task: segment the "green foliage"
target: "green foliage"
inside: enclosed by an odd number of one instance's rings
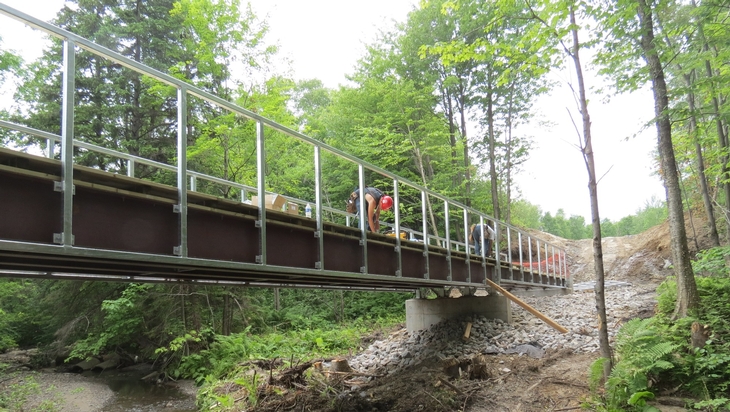
[[[701,275],[722,277],[726,277],[730,276],[730,267],[727,266],[726,259],[730,254],[730,246],[722,246],[700,251],[697,255],[697,259],[693,263],[693,269],[697,275]]]
[[[55,314],[46,312],[37,303],[42,297],[43,291],[38,282],[26,280],[0,279],[0,353],[14,346],[24,347],[47,344],[52,340],[52,332],[47,331],[49,319]]]
[[[592,392],[596,392],[600,385],[603,379],[604,367],[605,363],[609,360],[606,358],[599,358],[591,364],[589,376],[589,386]]]
[[[690,317],[672,319],[676,297],[676,283],[671,278],[658,287],[658,313],[654,318],[646,320],[633,320],[623,325],[616,338],[616,352],[618,361],[606,386],[606,405],[614,408],[631,405],[637,408],[646,408],[647,392],[659,390],[666,387],[677,388],[689,396],[702,399],[692,407],[699,409],[722,410],[728,406],[727,394],[730,389],[730,342],[727,338],[730,325],[730,279],[726,277],[697,277],[697,289],[703,304],[701,319]],[[712,334],[703,347],[695,348],[691,346],[691,327],[694,322],[707,325]]]
[[[20,68],[22,64],[22,59],[12,51],[5,50],[2,46],[2,39],[0,36],[0,86],[4,83],[7,73],[12,73]]]
[[[119,298],[111,300],[106,300],[102,303],[101,310],[105,313],[103,329],[96,334],[91,332],[85,339],[76,342],[69,358],[85,359],[88,355],[98,355],[128,342],[134,341],[135,337],[143,335],[144,315],[140,302],[146,298],[146,292],[153,286],[149,284],[129,284]]]
[[[216,335],[209,347],[198,352],[183,357],[178,366],[171,368],[169,373],[175,378],[190,378],[201,384],[210,380],[224,379],[233,375],[241,363],[253,360],[278,358],[287,359],[315,358],[344,353],[358,347],[359,338],[368,331],[364,324],[357,324],[346,328],[328,329],[310,329],[291,331],[283,333],[274,332],[254,335],[247,331],[228,336]],[[165,354],[176,351],[184,344],[197,337],[192,333],[175,340],[178,344],[158,349],[158,353]]]
[[[635,215],[625,216],[616,223],[605,218],[601,222],[601,237],[626,236],[641,233],[648,229],[664,222],[667,218],[667,208],[663,202],[654,198],[645,204],[643,208],[637,210]],[[590,238],[594,235],[591,222],[586,223],[584,217],[573,215],[567,218],[563,209],[559,209],[554,217],[548,212],[539,217],[539,226],[534,227],[547,232],[568,239],[579,239]]]
[[[632,405],[644,409],[651,390],[650,381],[655,379],[662,373],[675,367],[670,361],[670,355],[678,346],[665,340],[663,336],[652,326],[652,320],[633,319],[622,326],[616,337],[616,348],[617,360],[606,383],[606,401],[612,407],[621,407],[621,405]]]

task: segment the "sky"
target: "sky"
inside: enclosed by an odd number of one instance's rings
[[[270,27],[268,41],[279,43],[281,55],[291,61],[293,78],[298,79],[321,79],[327,88],[347,84],[346,75],[353,72],[358,59],[363,56],[366,44],[373,41],[381,30],[390,28],[394,21],[403,22],[418,0],[371,0],[364,2],[332,0],[250,0],[254,12],[268,22]],[[664,189],[659,179],[653,172],[653,156],[657,141],[655,127],[643,127],[652,118],[653,104],[651,93],[649,89],[613,97],[608,101],[602,96],[588,92],[595,161],[599,179],[598,190],[600,218],[616,221],[635,213],[653,199],[665,200]],[[514,132],[531,136],[536,143],[529,159],[522,167],[522,172],[515,178],[520,197],[555,215],[561,208],[567,217],[574,215],[583,216],[588,223],[591,219],[587,168],[578,149],[578,138],[573,121],[582,130],[582,121],[568,85],[576,78],[570,67],[551,73],[558,86],[550,95],[538,98],[534,107],[535,122],[518,128]],[[37,34],[5,16],[0,16],[0,34],[6,47],[19,51],[29,60],[40,55],[42,42]],[[45,21],[51,20],[64,4],[64,0],[0,0],[4,4]],[[586,69],[587,87],[600,81],[593,72]],[[0,104],[8,99],[8,84],[0,92]],[[549,120],[550,126],[542,125]]]

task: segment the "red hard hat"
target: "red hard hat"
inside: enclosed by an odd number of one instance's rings
[[[384,195],[381,200],[381,206],[382,210],[387,210],[391,208],[393,204],[393,200],[390,196]]]

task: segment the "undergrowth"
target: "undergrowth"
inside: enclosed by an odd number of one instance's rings
[[[327,358],[352,353],[361,349],[360,344],[361,338],[377,329],[388,328],[403,321],[399,316],[375,322],[355,321],[345,327],[334,325],[312,329],[273,331],[262,334],[253,334],[250,330],[228,336],[216,335],[205,337],[192,331],[172,341],[170,345],[158,349],[158,354],[169,365],[166,369],[169,376],[174,379],[193,379],[199,387],[198,396],[198,407],[205,411],[211,408],[218,410],[226,410],[233,407],[236,402],[244,401],[249,406],[257,405],[258,397],[258,387],[266,379],[257,365],[263,363],[258,361],[265,360],[278,367],[289,367],[308,360]],[[186,345],[205,346],[201,351],[180,356]]]
[[[701,303],[700,311],[693,316],[672,320],[677,294],[676,282],[670,278],[657,288],[658,298],[657,313],[653,318],[641,320],[635,319],[624,324],[617,334],[615,344],[615,365],[608,379],[604,382],[602,394],[595,390],[596,394],[588,407],[602,411],[659,411],[650,403],[659,393],[668,393],[685,399],[687,408],[706,411],[730,411],[730,280],[724,261],[728,248],[716,248],[700,255],[695,267],[697,271],[709,276],[695,276]],[[693,348],[691,342],[691,327],[694,322],[707,326],[712,333],[703,347]],[[595,389],[601,378],[603,359],[596,362],[592,367],[592,382]]]

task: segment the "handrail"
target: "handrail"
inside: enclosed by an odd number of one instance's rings
[[[555,246],[543,241],[512,225],[498,220],[471,207],[365,161],[223,99],[184,81],[149,67],[68,31],[45,22],[0,3],[0,13],[51,35],[65,42],[73,60],[74,45],[144,75],[148,76],[178,89],[178,113],[181,105],[185,107],[188,94],[195,96],[214,105],[246,118],[257,122],[261,131],[265,126],[314,146],[318,153],[320,149],[358,165],[361,171],[365,168],[392,179],[396,190],[402,184],[420,192],[423,203],[426,196],[443,202],[446,229],[444,237],[426,233],[426,207],[422,205],[423,230],[419,231],[407,228],[396,229],[396,248],[400,246],[399,232],[403,231],[422,236],[424,253],[428,252],[429,245],[434,242],[450,251],[464,249],[470,259],[472,248],[468,242],[451,239],[447,228],[450,223],[450,210],[454,207],[462,210],[464,214],[463,234],[468,237],[468,216],[478,217],[481,224],[488,220],[494,223],[498,241],[505,233],[509,251],[513,232],[519,237],[518,252],[520,256],[528,252],[532,263],[532,252],[536,252],[538,261],[542,259],[543,246],[546,260],[549,246],[555,250]],[[71,136],[73,146],[112,156],[129,162],[128,170],[133,170],[134,163],[142,164],[173,172],[185,177],[189,176],[191,180],[200,179],[238,189],[243,193],[254,192],[260,196],[259,203],[263,206],[263,193],[274,193],[265,190],[260,179],[256,187],[231,181],[187,169],[187,162],[183,159],[182,167],[162,163],[77,140]],[[49,156],[53,156],[52,146],[57,142],[63,145],[65,137],[0,120],[0,126],[49,140]],[[315,208],[343,216],[349,221],[355,215],[321,204],[321,193],[316,193]],[[564,258],[560,257],[561,263],[551,271],[545,264],[546,275],[565,279],[568,275]],[[502,265],[513,265],[509,259],[502,259],[501,253],[494,253],[498,268]],[[303,205],[309,201],[282,195],[288,201]],[[400,222],[400,211],[394,207],[395,222]],[[317,231],[321,231],[321,214],[317,213]],[[523,250],[522,236],[527,239],[528,251]],[[365,225],[361,225],[363,239],[367,237]],[[532,250],[532,240],[537,240],[537,250]],[[258,176],[263,176],[262,166],[258,165]],[[558,247],[558,256],[565,256],[565,252]],[[263,147],[257,147],[258,155],[262,156]],[[367,242],[362,246],[367,257]],[[486,256],[484,251],[481,257],[484,266]],[[494,248],[499,252],[499,242],[495,242]],[[542,276],[541,265],[538,265],[538,275]],[[263,240],[266,236],[264,227],[261,235]],[[178,186],[185,184],[178,177]],[[264,223],[266,211],[261,211]],[[181,239],[182,245],[186,245],[186,239]],[[180,207],[186,208],[184,199]],[[68,209],[71,204],[65,204],[63,208]],[[185,228],[185,222],[181,221],[181,226]],[[384,221],[385,226],[394,227]],[[64,104],[62,110],[68,110]],[[428,263],[425,268],[428,274]]]

